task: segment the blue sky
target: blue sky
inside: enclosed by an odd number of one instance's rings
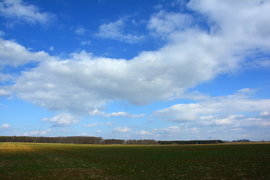
[[[0,134],[7,136],[96,136],[106,138],[171,140],[218,139],[225,140],[246,139],[255,140],[270,140],[270,43],[270,1],[217,1],[203,0],[180,1],[174,0],[160,1],[90,0],[67,1],[63,0],[0,0]]]

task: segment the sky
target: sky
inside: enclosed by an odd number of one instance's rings
[[[213,139],[228,140],[248,139],[253,141],[270,140],[270,1],[258,0],[239,0],[235,1],[211,0],[88,0],[0,0],[0,136],[94,136],[109,139],[201,140],[209,140]]]

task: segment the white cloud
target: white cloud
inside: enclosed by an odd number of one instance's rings
[[[143,130],[138,133],[141,135],[150,135],[153,134],[148,131]]]
[[[117,133],[122,132],[120,133],[124,132],[128,132],[132,130],[131,129],[127,127],[117,127],[113,129],[114,134],[115,133]]]
[[[95,115],[104,116],[106,113],[97,109],[98,108],[94,108],[94,109],[88,112],[88,115],[95,116]]]
[[[193,19],[191,15],[186,14],[174,13],[166,12],[161,10],[157,13],[153,15],[152,16],[149,21],[148,28],[152,30],[153,30],[154,33],[152,34],[160,36],[164,38],[168,38],[168,34],[169,35],[172,33],[182,31],[188,29],[193,23]]]
[[[151,137],[160,139],[166,139],[169,137],[170,140],[172,140],[172,137],[177,139],[174,140],[184,139],[187,140],[191,138],[191,137],[188,137],[191,135],[193,136],[200,132],[200,130],[196,127],[177,126],[176,126],[168,126],[170,127],[159,128],[153,129],[146,134],[153,136]],[[194,139],[196,137],[192,137]]]
[[[46,121],[53,122],[52,126],[51,127],[65,126],[74,125],[72,124],[77,124],[79,122],[78,117],[72,115],[67,113],[62,113],[58,114],[58,115],[51,118],[43,118],[42,121]]]
[[[235,46],[236,50],[249,47],[250,48],[257,46],[263,49],[268,49],[270,45],[266,43],[270,37],[270,26],[269,24],[270,18],[267,13],[270,7],[270,2],[268,1],[253,0],[243,1],[212,1],[208,0],[204,1],[194,0],[190,1],[188,6],[192,9],[201,13],[207,17],[209,22],[212,26],[212,32],[224,37],[223,39],[226,43],[230,43]],[[244,44],[243,48],[241,46]]]
[[[237,120],[237,118],[241,118],[240,119],[244,117],[243,115],[230,115],[226,118],[224,118],[215,120],[215,124],[220,125],[227,125],[235,123],[234,122],[234,120]]]
[[[76,29],[75,28],[75,33],[79,35],[81,35],[85,34],[86,30],[85,28],[79,27]]]
[[[81,43],[79,44],[84,45],[90,45],[92,43],[89,41],[81,41]]]
[[[236,118],[237,120],[241,120],[241,127],[236,127],[231,124],[226,123],[218,126],[202,126],[197,123],[188,123],[172,126],[161,128],[157,128],[150,130],[133,133],[139,135],[138,137],[151,138],[162,140],[188,140],[205,139],[205,140],[214,138],[217,139],[223,139],[221,140],[229,139],[231,140],[236,139],[239,134],[245,134],[254,139],[254,133],[263,134],[264,130],[268,130],[270,125],[269,121],[265,121],[261,123],[261,120],[256,119],[257,124],[252,120],[250,120],[252,124],[247,125],[248,120],[241,116],[236,115],[233,117],[228,117],[232,119]],[[251,130],[249,125],[252,125],[252,132]]]
[[[8,124],[3,124],[0,128],[9,128],[11,126]]]
[[[97,125],[101,126],[108,125],[112,125],[115,123],[107,122],[105,123],[98,123],[88,124],[84,124],[83,126],[90,127],[99,126]]]
[[[39,23],[43,25],[47,25],[47,24],[51,23],[51,21],[55,19],[55,15],[51,13],[44,12],[40,12],[39,8],[35,6],[31,5],[29,5],[21,0],[2,0],[4,1],[0,2],[0,14],[5,17],[9,19],[20,20],[18,21],[25,22],[30,24],[34,24]]]
[[[4,89],[0,89],[0,97],[3,96],[7,96],[11,95],[11,92],[8,91]]]
[[[209,23],[209,27],[200,28],[190,15],[161,11],[150,18],[148,27],[155,33],[166,39],[167,43],[161,48],[155,51],[145,51],[130,60],[99,57],[85,51],[71,54],[69,58],[65,59],[58,57],[53,57],[43,52],[32,53],[22,46],[12,41],[0,40],[0,55],[2,65],[10,65],[17,66],[34,60],[40,62],[38,67],[22,73],[20,77],[15,80],[14,85],[6,87],[5,91],[16,93],[17,97],[48,109],[89,115],[105,115],[102,111],[108,102],[119,100],[128,102],[132,104],[143,105],[154,101],[167,100],[183,97],[183,93],[190,88],[213,79],[220,74],[228,73],[238,70],[251,52],[270,49],[268,34],[262,32],[256,27],[258,23],[266,31],[268,27],[267,23],[262,23],[262,19],[268,19],[266,11],[270,3],[266,2],[262,5],[242,2],[241,7],[236,4],[237,10],[231,7],[231,1],[191,1],[188,6],[195,11],[200,12]],[[157,112],[169,119],[173,118],[191,121],[203,115],[206,116],[219,110],[215,105],[222,105],[215,101],[213,105],[203,102],[185,105],[177,105],[165,110]],[[126,41],[128,36],[124,33],[125,19],[119,19],[118,21],[100,26],[99,35],[106,38],[115,38]],[[238,99],[238,105],[249,103],[255,105],[253,101],[245,99]],[[229,99],[224,98],[222,107],[231,103]],[[260,100],[260,103],[268,103],[268,100]],[[251,106],[243,105],[248,109],[254,110]],[[158,25],[166,25],[165,30]],[[196,96],[196,98],[208,98],[204,96]],[[169,118],[169,111],[174,114]],[[227,110],[234,108],[226,106]],[[184,112],[185,108],[190,111]],[[234,17],[230,18],[232,13]],[[251,12],[252,16],[247,12]]]
[[[240,138],[247,138],[251,136],[249,135],[243,134],[245,135],[239,135]]]
[[[0,68],[7,65],[12,66],[18,66],[31,62],[39,62],[45,60],[49,60],[53,58],[43,51],[35,52],[30,52],[28,49],[21,45],[11,40],[3,40],[1,37],[0,40],[0,60],[1,58],[0,64]]]
[[[98,33],[95,35],[98,37],[112,39],[129,43],[136,43],[143,39],[144,38],[143,35],[139,35],[127,34],[124,32],[126,18],[122,18],[114,22],[112,22],[105,24],[100,25]]]
[[[200,123],[207,126],[212,125],[228,125],[237,127],[242,126],[259,126],[268,125],[270,121],[267,110],[270,108],[270,99],[253,99],[248,96],[254,92],[249,89],[244,89],[239,91],[233,95],[214,97],[202,100],[197,103],[183,104],[177,104],[172,106],[168,108],[162,109],[154,112],[154,116],[164,120],[171,121],[179,122],[186,121],[195,121],[200,124]]]
[[[85,124],[83,126],[89,127],[93,127],[99,125],[98,123],[95,123],[91,124],[87,124],[89,125]]]
[[[157,129],[152,129],[155,131],[160,131],[164,133],[174,133],[182,131],[180,130],[182,129],[178,126],[171,126],[167,128]]]
[[[173,121],[192,121],[198,119],[198,115],[215,113],[218,111],[213,107],[209,106],[205,106],[201,104],[192,103],[190,104],[177,104],[165,109],[159,110],[154,113],[154,115],[163,119],[164,117],[164,120]]]
[[[265,111],[263,112],[261,112],[260,115],[265,116],[269,116],[270,114],[269,112]]]
[[[52,51],[54,51],[54,47],[52,46],[50,46],[49,50]]]
[[[130,114],[122,111],[118,112],[115,112],[111,113],[105,115],[105,117],[119,116],[127,116]]]
[[[27,136],[34,136],[41,135],[45,135],[50,131],[52,130],[50,129],[45,130],[47,131],[37,131],[27,132],[22,135]]]
[[[173,45],[154,52],[143,52],[137,57],[129,61],[122,59],[114,59],[94,57],[90,54],[83,51],[80,53],[72,55],[72,59],[59,61],[50,61],[42,62],[39,67],[23,74],[16,82],[13,88],[18,94],[19,98],[31,101],[38,105],[46,107],[49,109],[87,112],[93,111],[106,103],[106,101],[119,100],[124,100],[134,104],[144,104],[158,100],[164,100],[178,97],[186,89],[194,86],[200,82],[209,80],[217,74],[218,68],[215,63],[208,63],[207,59],[196,62],[197,54],[188,50],[182,53],[177,50],[178,48]],[[37,91],[33,92],[34,89],[40,89]],[[70,96],[72,93],[77,96]],[[59,103],[51,103],[52,101]]]
[[[120,112],[115,112],[107,114],[104,114],[105,117],[120,116],[122,116],[134,118],[144,117],[146,115],[144,114],[129,114],[129,113],[122,111],[118,111]]]
[[[137,118],[146,116],[146,114],[132,114],[131,117],[133,118]]]

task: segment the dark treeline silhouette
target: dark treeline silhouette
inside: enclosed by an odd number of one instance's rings
[[[135,144],[140,145],[147,145],[158,144],[158,141],[157,141],[150,139],[138,140],[132,139],[134,140],[129,139],[131,140],[126,140],[125,144],[131,144],[135,145],[133,144],[137,145]]]
[[[189,141],[158,141],[158,144],[164,145],[167,144],[211,144],[222,143],[225,141],[217,140],[191,140]]]
[[[150,139],[144,139],[138,140],[132,139],[128,140],[116,139],[104,139],[100,137],[86,136],[77,136],[57,137],[43,137],[23,136],[0,136],[0,142],[24,142],[45,143],[63,143],[84,144],[117,144],[138,145],[154,145],[158,144],[160,145],[181,144],[211,144],[222,143],[225,141],[217,140],[201,140],[181,141],[158,141]]]
[[[81,136],[76,136],[58,137],[42,137],[24,136],[0,136],[0,142],[26,142],[45,143],[65,143],[84,144],[101,144],[102,141],[103,143],[103,139],[100,137],[95,137],[89,136],[91,137]]]
[[[250,142],[250,140],[248,139],[241,139],[237,140],[233,140],[232,142]]]

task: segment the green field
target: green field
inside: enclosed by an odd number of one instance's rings
[[[160,179],[240,179],[261,179],[263,180],[270,179],[270,144],[264,143],[232,144],[204,145],[188,145],[162,146],[158,145],[154,146],[116,145],[85,145],[63,144],[20,143],[0,143],[0,179],[84,179],[151,179],[155,180]]]

